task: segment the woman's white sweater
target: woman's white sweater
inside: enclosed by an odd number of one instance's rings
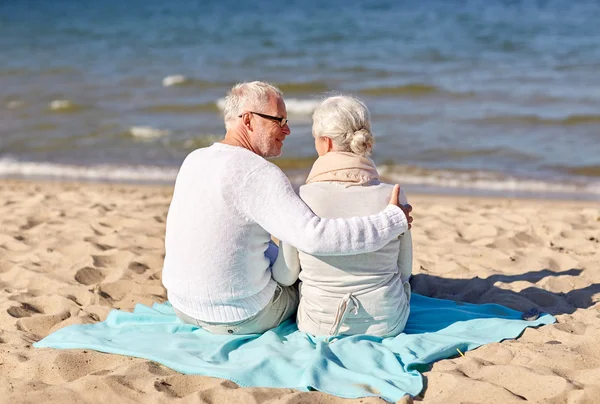
[[[300,304],[298,311],[298,326],[300,330],[316,335],[329,335],[336,322],[338,307],[345,296],[351,295],[358,306],[355,313],[347,315],[340,329],[341,333],[350,334],[395,335],[401,331],[408,316],[410,288],[408,279],[412,271],[412,240],[410,232],[406,232],[376,251],[357,255],[337,256],[326,256],[299,251],[285,243],[275,267],[281,266],[281,260],[285,262],[290,273],[297,273],[301,264],[300,278],[302,282]],[[315,182],[300,187],[300,196],[315,213],[324,218],[343,218],[371,214],[386,206],[393,188],[391,184],[377,183],[373,185],[351,186],[343,182]],[[400,203],[407,204],[406,198],[402,193]]]

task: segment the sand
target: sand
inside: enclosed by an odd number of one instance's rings
[[[2,180],[0,190],[0,402],[13,403],[66,402],[107,403],[178,403],[384,403],[379,399],[346,400],[316,392],[301,392],[289,389],[241,388],[226,380],[197,376],[186,376],[151,361],[84,350],[33,349],[31,344],[63,326],[102,321],[111,309],[132,310],[136,303],[149,304],[167,298],[161,283],[165,219],[172,191],[171,187],[29,182]],[[414,400],[429,403],[502,403],[518,401],[561,403],[591,403],[600,401],[600,203],[409,195],[414,211],[414,290],[425,295],[476,303],[499,303],[522,311],[534,305],[557,316],[558,324],[525,331],[521,338],[487,345],[460,356],[437,362],[425,373],[427,389]]]

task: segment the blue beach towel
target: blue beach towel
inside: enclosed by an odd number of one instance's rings
[[[157,362],[185,374],[203,375],[229,379],[242,386],[253,386],[296,389],[304,391],[317,390],[345,398],[378,396],[393,403],[406,394],[418,395],[423,388],[421,372],[432,362],[457,355],[485,344],[519,336],[528,327],[554,323],[555,319],[546,313],[533,321],[522,321],[520,312],[495,304],[477,305],[437,299],[413,294],[411,300],[411,313],[404,333],[396,337],[384,339],[365,335],[344,337],[329,343],[322,337],[313,337],[299,331],[294,320],[288,320],[278,327],[263,334],[241,336],[213,335],[193,325],[185,324],[176,317],[169,303],[156,304],[151,308],[137,304],[133,313],[113,310],[103,323],[66,326],[33,345],[37,348],[88,349],[143,358]]]

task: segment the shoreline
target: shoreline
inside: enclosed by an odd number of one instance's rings
[[[515,192],[490,190],[434,187],[423,186],[411,184],[403,185],[399,182],[403,190],[412,198],[437,198],[466,199],[481,199],[504,200],[527,201],[544,203],[549,202],[581,203],[583,205],[597,205],[600,201],[600,195],[582,195],[566,193]],[[70,186],[111,187],[137,188],[161,190],[172,190],[175,183],[157,182],[112,181],[106,180],[86,180],[40,177],[20,178],[0,177],[0,184],[49,184]],[[303,183],[304,177],[300,175],[290,175],[286,173],[296,191]],[[390,183],[394,183],[384,176],[383,181]]]
[[[178,398],[196,402],[367,404],[384,404],[383,400],[372,398],[348,400],[318,392],[303,392],[291,389],[241,388],[228,380],[180,374],[153,361],[86,350],[33,349],[30,344],[65,326],[103,321],[112,309],[131,311],[137,303],[146,305],[167,300],[161,277],[164,249],[164,226],[173,186],[96,183],[0,180],[0,287],[5,298],[0,303],[0,380],[0,394],[11,403],[56,402],[163,402]],[[409,194],[416,224],[412,229],[414,252],[412,289],[422,295],[478,304],[496,303],[524,312],[533,306],[556,316],[558,323],[526,331],[517,339],[495,343],[437,362],[424,372],[427,388],[416,398],[426,403],[453,402],[507,402],[512,400],[594,403],[600,392],[600,206],[595,202]]]
[[[397,164],[389,161],[377,165],[381,180],[390,183],[399,183],[411,194],[457,195],[483,197],[501,197],[533,199],[578,200],[600,201],[600,177],[596,176],[567,175],[558,173],[538,172],[530,174],[478,169],[448,169]],[[112,163],[100,164],[51,163],[47,162],[23,161],[0,157],[0,180],[12,180],[49,182],[65,182],[143,185],[163,185],[168,186],[174,183],[180,164],[132,165]],[[284,171],[296,189],[303,184],[315,159],[314,157],[303,157],[297,158],[281,157],[270,161]]]

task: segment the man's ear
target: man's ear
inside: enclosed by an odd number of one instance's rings
[[[251,117],[252,114],[245,112],[247,113],[242,114],[242,118],[241,116],[242,122],[247,129],[252,130]]]

